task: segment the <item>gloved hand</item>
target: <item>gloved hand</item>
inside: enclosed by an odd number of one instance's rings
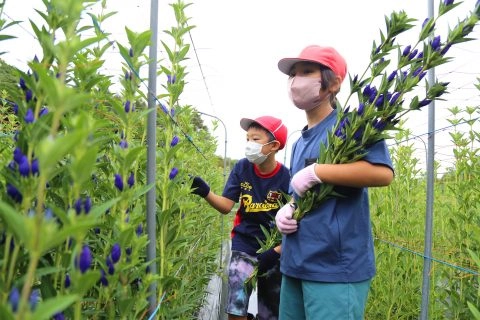
[[[315,171],[315,167],[316,163],[310,165],[299,171],[292,177],[291,182],[291,186],[297,195],[298,194],[301,198],[305,194],[307,190],[308,190],[317,184],[322,183],[321,179],[316,175]]]
[[[283,234],[290,234],[296,232],[298,228],[297,221],[294,219],[292,217],[295,210],[294,205],[290,203],[289,203],[280,208],[276,214],[275,219],[277,229]]]
[[[208,195],[210,191],[210,187],[203,179],[198,176],[195,176],[192,181],[191,190],[192,188],[191,193],[198,195],[204,198]]]
[[[270,249],[260,254],[257,256],[258,266],[258,274],[260,275],[265,273],[276,265],[279,260],[280,256],[280,254],[276,252],[273,248]]]

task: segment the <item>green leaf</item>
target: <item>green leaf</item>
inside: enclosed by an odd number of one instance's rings
[[[10,231],[23,243],[27,241],[30,234],[27,229],[27,224],[25,221],[25,217],[23,216],[13,208],[4,202],[0,201],[0,217],[4,220],[5,224]]]
[[[69,295],[65,295],[59,296],[45,300],[38,305],[35,311],[32,316],[32,319],[39,320],[44,320],[50,319],[57,313],[61,312],[67,308],[76,301],[80,299],[79,295],[73,294]]]

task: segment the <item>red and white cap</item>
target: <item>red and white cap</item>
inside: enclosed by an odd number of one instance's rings
[[[287,127],[283,124],[282,120],[271,116],[262,116],[255,119],[242,118],[240,121],[240,125],[246,132],[252,123],[256,123],[271,133],[280,143],[280,150],[284,148],[287,138]]]

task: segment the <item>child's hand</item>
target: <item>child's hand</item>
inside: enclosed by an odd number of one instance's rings
[[[293,213],[295,210],[293,204],[289,203],[280,208],[275,217],[276,225],[277,229],[283,234],[290,234],[296,232],[298,228],[297,222],[296,220],[291,217],[293,217]]]
[[[280,256],[280,254],[275,251],[273,247],[270,249],[261,253],[257,256],[258,264],[258,269],[259,275],[266,273],[267,271],[271,269],[276,265],[279,260]]]
[[[316,175],[315,171],[315,167],[316,163],[314,163],[299,171],[292,177],[291,181],[291,185],[296,194],[297,194],[301,197],[312,187],[317,184],[322,183],[321,179]]]
[[[210,186],[201,178],[197,176],[196,175],[193,179],[191,187],[191,193],[198,195],[204,198],[209,194],[210,190]]]

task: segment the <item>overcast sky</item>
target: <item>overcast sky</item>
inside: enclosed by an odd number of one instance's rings
[[[428,15],[428,0],[371,0],[357,1],[341,0],[329,1],[307,0],[249,0],[237,1],[215,0],[195,1],[186,10],[186,15],[190,17],[190,25],[196,26],[191,32],[194,47],[187,63],[188,82],[180,103],[193,105],[199,111],[214,115],[222,120],[227,130],[227,156],[236,159],[243,157],[245,134],[238,124],[242,117],[255,117],[268,114],[282,118],[288,127],[290,135],[287,144],[287,156],[292,142],[298,137],[299,131],[306,123],[304,113],[293,106],[287,97],[286,76],[276,69],[278,60],[284,57],[294,57],[307,45],[314,44],[334,46],[347,60],[349,75],[362,74],[368,63],[373,40],[379,41],[380,30],[385,31],[384,16],[395,10],[405,10],[410,17],[417,19],[419,26]],[[480,101],[479,91],[473,87],[480,75],[480,39],[456,47],[448,53],[455,57],[455,61],[434,71],[440,80],[450,82],[450,94],[446,96],[447,103],[436,103],[436,129],[448,126],[446,108],[453,106],[478,106]],[[6,0],[5,18],[25,21],[21,26],[9,29],[7,33],[17,35],[18,39],[1,42],[1,51],[8,51],[2,58],[8,62],[26,71],[26,62],[36,54],[41,55],[28,22],[29,18],[38,21],[34,8],[45,11],[41,0],[26,0],[20,6],[18,0]],[[110,38],[125,44],[124,25],[137,32],[148,30],[150,23],[150,0],[109,0],[107,10],[119,12],[103,25],[104,31],[111,33]],[[438,26],[437,34],[446,39],[448,27],[466,16],[477,0],[467,0],[449,16],[449,20]],[[161,30],[169,29],[173,22],[173,11],[166,1],[159,1],[159,39],[169,42],[169,38]],[[419,135],[427,132],[427,110],[413,114],[408,125]],[[121,61],[117,48],[107,54],[106,73],[121,76]],[[451,146],[448,135],[436,137],[439,154],[447,153]],[[218,154],[224,156],[224,127],[220,124],[214,135],[218,138]],[[401,45],[412,44],[418,33],[409,31],[411,38],[399,38]],[[348,78],[343,84],[340,99],[345,98],[349,89]],[[158,58],[166,57],[159,44]],[[209,124],[213,118],[203,116],[205,123]],[[473,37],[480,38],[478,25]],[[278,153],[278,159],[283,162],[284,152]],[[159,78],[159,83],[165,79]]]

